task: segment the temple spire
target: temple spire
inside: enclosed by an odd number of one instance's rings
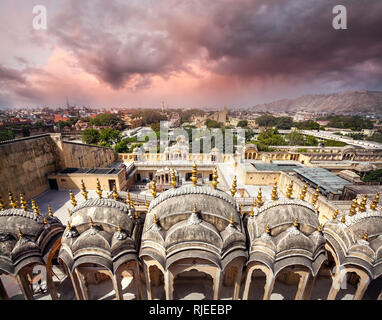
[[[156,185],[156,180],[154,180],[156,179],[152,180],[152,189],[151,193],[152,193],[154,200],[157,194]]]
[[[102,197],[102,191],[99,179],[97,177],[96,192],[100,200]]]
[[[86,189],[86,187],[83,180],[81,180],[81,188],[82,194],[85,200],[89,199],[88,198],[88,193]]]
[[[293,181],[291,181],[287,189],[286,197],[289,199],[290,199],[293,193]]]
[[[278,199],[277,187],[277,183],[275,183],[273,187],[272,192],[271,199],[274,201]]]
[[[232,187],[230,191],[231,192],[231,196],[234,197],[237,191],[237,177],[235,176],[233,180]]]
[[[24,210],[25,211],[27,211],[27,202],[26,202],[22,193],[20,193],[20,208]]]
[[[198,181],[197,174],[197,166],[195,162],[194,162],[193,166],[191,179],[193,187],[194,186],[198,185],[197,184],[197,179]]]
[[[116,184],[114,184],[113,189],[112,196],[114,200],[117,200],[118,198],[118,193],[116,188]]]
[[[77,204],[77,202],[74,195],[72,191],[70,189],[69,194],[70,192],[70,197],[71,203],[73,206],[74,208]]]
[[[214,169],[212,177],[212,182],[211,182],[213,189],[217,189],[218,181],[218,176],[217,167],[214,167]]]
[[[260,207],[261,207],[262,203],[263,203],[262,198],[262,191],[260,186],[258,193],[256,203],[257,201],[257,206]]]
[[[172,168],[171,173],[171,182],[172,188],[176,188],[177,184],[175,172],[175,170],[176,169]]]

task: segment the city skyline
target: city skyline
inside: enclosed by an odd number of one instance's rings
[[[37,106],[45,105],[56,107],[64,105],[68,96],[73,104],[100,107],[160,107],[163,100],[168,107],[243,107],[310,94],[329,93],[351,90],[382,90],[381,32],[377,27],[382,15],[382,3],[370,0],[367,6],[359,2],[344,3],[347,9],[348,30],[336,30],[332,28],[333,8],[337,3],[330,1],[268,1],[258,0],[220,1],[208,4],[202,1],[166,1],[165,5],[154,1],[64,1],[41,1],[34,3],[18,0],[2,2],[0,42],[5,49],[0,54],[0,107]],[[32,8],[38,4],[47,6],[47,30],[34,30],[32,24]]]

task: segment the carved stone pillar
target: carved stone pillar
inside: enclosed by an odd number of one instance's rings
[[[309,278],[309,273],[305,272],[307,273],[300,274],[300,279],[297,291],[295,298],[295,300],[302,300],[304,295],[305,290],[307,286]]]
[[[173,285],[173,281],[174,277],[171,271],[167,270],[165,274],[165,288],[166,300],[173,300],[173,289],[174,291]]]
[[[240,264],[241,265],[237,267],[237,269],[234,286],[234,290],[232,299],[234,300],[238,300],[239,293],[241,281],[242,275],[242,265]]]
[[[214,277],[214,295],[213,300],[219,300],[220,289],[222,278],[221,271],[218,267],[217,270],[217,271]]]
[[[26,274],[24,273],[19,273],[16,277],[17,281],[22,292],[25,300],[34,300],[32,291],[31,290],[29,281],[26,278]]]
[[[9,300],[9,297],[1,280],[1,277],[0,279],[0,300]]]
[[[264,293],[263,300],[269,300],[272,292],[273,292],[273,289],[275,281],[275,277],[272,275],[267,275],[266,279],[266,283],[264,289]]]
[[[357,289],[353,298],[353,300],[361,300],[370,282],[370,278],[361,278],[357,287]]]
[[[252,275],[254,271],[254,268],[249,268],[249,271],[248,269],[245,283],[245,285],[242,299],[244,300],[248,300],[249,290],[251,285],[252,279]]]
[[[145,278],[146,284],[147,294],[147,298],[148,300],[152,300],[151,282],[149,270],[149,267],[145,264],[147,263],[143,262],[143,266]]]
[[[84,300],[91,300],[91,298],[87,282],[86,278],[87,277],[83,274],[76,268],[75,270],[77,277],[78,277],[81,290]]]
[[[113,276],[112,274],[111,277],[111,278],[116,297],[116,300],[124,300],[123,296],[122,287],[121,280],[122,282],[121,272],[119,272],[119,273]]]
[[[342,281],[344,276],[346,276],[346,270],[345,272],[339,271],[341,272],[337,272],[333,278],[331,287],[328,295],[327,300],[335,300],[336,297],[341,286]]]

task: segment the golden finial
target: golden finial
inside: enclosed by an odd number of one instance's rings
[[[286,197],[289,199],[290,199],[293,193],[293,181],[291,181],[287,189]]]
[[[20,207],[25,211],[27,211],[27,204],[22,193],[20,195]]]
[[[346,222],[346,218],[345,215],[343,215],[341,221],[341,223],[345,223]]]
[[[98,178],[97,177],[96,192],[98,195],[99,199],[103,198],[102,197],[102,191],[100,182]]]
[[[277,189],[277,183],[275,183],[273,187],[272,192],[271,198],[273,201],[277,200],[278,196]]]
[[[378,192],[372,202],[370,206],[370,209],[374,211],[378,205],[379,203],[380,192]]]
[[[77,203],[74,195],[72,191],[70,190],[69,189],[71,203],[73,206],[74,207],[75,207]]]
[[[298,218],[296,218],[293,223],[293,226],[297,228],[299,224],[298,223]]]
[[[361,201],[359,208],[360,213],[361,212],[364,212],[366,209],[367,200],[367,196],[365,194]]]
[[[38,216],[40,215],[39,208],[37,204],[35,204],[33,211],[37,217]]]
[[[177,183],[176,178],[175,171],[174,167],[171,171],[171,182],[172,188],[176,188]]]
[[[24,235],[23,234],[20,227],[18,229],[18,234],[20,239],[23,238]]]
[[[94,226],[94,222],[92,218],[90,216],[90,225],[92,229]]]
[[[197,179],[198,181],[197,174],[197,166],[195,162],[194,162],[193,166],[191,179],[193,186],[196,186],[197,184]]]
[[[368,232],[367,231],[364,233],[363,240],[368,241]]]
[[[114,200],[117,200],[118,199],[118,195],[116,187],[116,185],[114,184],[112,196]]]
[[[232,226],[234,225],[234,217],[232,214],[230,220],[229,224]]]
[[[45,225],[49,223],[48,222],[45,216],[43,219],[43,222]]]
[[[118,224],[118,232],[120,232],[121,234],[122,230],[121,224]]]
[[[232,187],[230,191],[231,192],[231,196],[234,197],[237,191],[237,180],[236,175],[233,180]]]
[[[136,209],[135,211],[135,219],[138,219],[139,217],[138,211]]]
[[[197,215],[195,214],[197,214],[197,206],[195,203],[193,209],[193,214]]]
[[[254,207],[251,207],[250,216],[253,217],[254,217]]]
[[[320,190],[320,185],[318,185],[313,196],[312,200],[312,204],[315,205],[318,199]]]
[[[31,202],[32,209],[33,211],[36,205],[35,201],[32,199]]]
[[[339,209],[336,209],[334,213],[332,218],[333,220],[336,219],[339,213]]]
[[[72,227],[69,221],[67,223],[67,227],[69,231],[73,228]]]
[[[50,205],[48,205],[48,212],[50,217],[53,217],[54,216],[53,211]]]
[[[317,228],[318,233],[319,232],[322,232],[323,228],[322,224],[320,224]]]
[[[269,235],[270,235],[271,232],[270,227],[268,224],[266,227],[265,233]]]
[[[155,198],[157,194],[156,187],[156,180],[154,180],[156,179],[152,180],[152,192],[151,192],[153,196],[153,198]]]
[[[257,200],[257,204],[259,208],[262,204],[262,191],[260,186],[258,193],[257,198],[256,202]]]
[[[305,200],[305,198],[308,186],[308,182],[307,184],[306,182],[302,190],[301,191],[300,196],[300,200]]]
[[[5,207],[3,199],[0,197],[0,211],[6,210],[5,209]]]
[[[241,216],[242,214],[242,204],[239,204],[239,212]]]
[[[354,199],[353,199],[349,213],[350,216],[353,216],[356,212],[356,210],[358,206],[358,201],[357,197]]]
[[[217,178],[218,180],[218,176],[217,167],[215,167],[213,173],[212,178],[212,182],[211,182],[213,189],[217,189],[218,182]]]
[[[71,213],[70,208],[68,208],[68,214],[70,218],[72,214]]]
[[[89,199],[88,198],[88,193],[86,189],[86,187],[83,180],[81,180],[81,186],[82,194],[85,200]]]
[[[129,204],[130,205],[132,201],[131,200],[130,193],[131,192],[127,191],[126,198],[126,204]]]
[[[12,192],[9,192],[9,202],[10,206],[14,209],[18,208],[18,205],[16,200],[15,202]]]
[[[158,219],[156,214],[154,214],[153,218],[153,222],[154,224],[158,224]]]

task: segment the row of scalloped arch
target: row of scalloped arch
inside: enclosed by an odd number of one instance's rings
[[[291,199],[284,198],[276,200],[271,200],[267,202],[262,206],[260,208],[256,208],[258,214],[270,208],[282,205],[297,205],[302,206],[315,212],[316,208],[310,203],[303,200],[297,199]]]
[[[43,223],[43,218],[41,215],[37,215],[32,212],[28,211],[24,211],[23,209],[17,209],[11,208],[13,209],[7,209],[3,211],[0,211],[0,216],[15,216],[24,217],[35,221],[41,223]]]
[[[149,212],[156,206],[163,201],[170,198],[182,195],[193,194],[200,194],[213,196],[221,199],[227,202],[236,208],[237,207],[234,198],[229,195],[223,191],[214,189],[210,187],[202,186],[185,185],[180,187],[167,190],[162,193],[157,197],[151,201],[149,208]]]
[[[101,199],[97,198],[98,199],[89,199],[85,201],[74,207],[71,211],[72,214],[84,208],[89,207],[106,207],[115,208],[125,212],[127,212],[131,209],[130,206],[124,203],[112,199],[102,198]]]

